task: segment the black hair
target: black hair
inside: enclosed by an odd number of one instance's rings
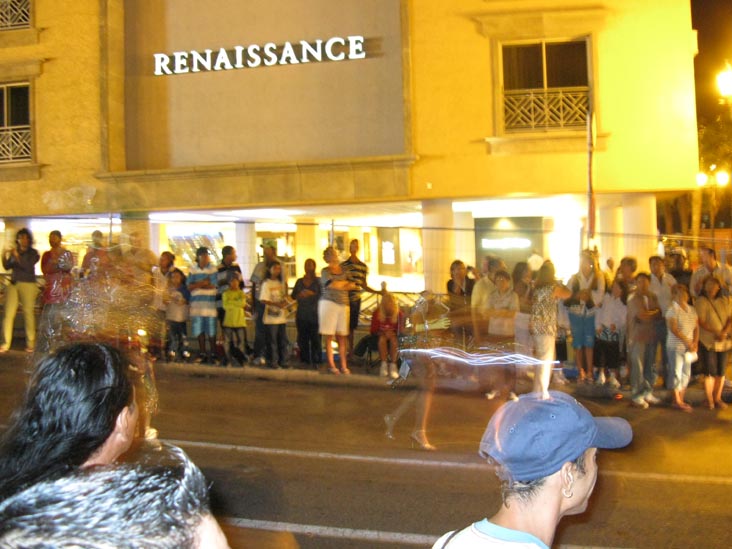
[[[537,276],[535,284],[535,288],[540,288],[540,287],[553,285],[555,282],[555,269],[553,264],[550,260],[546,260],[542,265],[539,270]]]
[[[611,292],[612,285],[616,284],[620,287],[621,291],[621,297],[620,295],[621,302],[625,305],[627,305],[627,301],[629,294],[629,286],[627,282],[620,277],[616,277],[610,286],[610,290]]]
[[[281,263],[277,260],[273,260],[273,261],[267,264],[265,278],[267,279],[271,279],[272,275],[272,268],[276,265],[280,265],[281,267]],[[281,272],[280,279],[282,278],[282,274]]]
[[[65,477],[39,482],[0,503],[0,546],[9,549],[53,549],[68,547],[88,549],[101,549],[110,547],[166,549],[192,549],[197,546],[197,529],[203,518],[210,514],[207,483],[202,473],[180,449],[176,449],[166,455],[178,458],[178,462],[168,466],[132,464],[91,468],[74,472]]]
[[[526,272],[530,270],[528,263],[524,261],[520,261],[515,264],[512,274],[512,279],[515,287],[521,280]]]
[[[713,280],[721,291],[722,286],[721,283],[717,278],[712,275],[708,275],[702,280],[701,290],[699,295],[711,300],[711,298],[708,294],[706,287],[708,281]],[[717,297],[722,297],[720,292],[718,290]],[[688,288],[686,288],[687,292],[688,294]],[[679,284],[675,285],[678,286]]]
[[[33,246],[35,242],[31,231],[27,228],[22,228],[17,231],[15,239],[16,246],[19,250],[18,240],[24,235],[28,237],[29,241],[29,247]]]
[[[133,404],[135,375],[128,362],[116,348],[101,343],[76,343],[61,348],[41,360],[32,375],[21,407],[15,412],[9,428],[0,440],[0,500],[40,480],[57,478],[82,465],[101,447],[115,428],[117,417],[124,408]]]
[[[707,254],[711,256],[711,258],[716,259],[716,253],[714,249],[710,247],[700,247],[699,250],[702,251],[706,252]]]

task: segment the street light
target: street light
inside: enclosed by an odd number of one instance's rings
[[[718,89],[722,98],[721,102],[729,104],[732,97],[732,67],[727,60],[725,70],[721,71],[717,76],[716,80]]]
[[[723,170],[717,170],[716,165],[712,165],[709,169],[713,172],[714,178],[710,179],[709,174],[701,172],[697,174],[696,179],[697,185],[701,188],[711,188],[710,219],[711,235],[712,243],[712,248],[714,248],[715,240],[715,218],[718,207],[717,194],[717,188],[725,188],[730,182],[730,174]],[[732,70],[730,74],[732,75]]]

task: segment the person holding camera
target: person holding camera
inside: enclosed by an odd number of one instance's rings
[[[595,256],[591,250],[583,250],[580,255],[579,271],[571,277],[567,285],[572,291],[571,297],[565,301],[565,306],[567,306],[572,336],[572,346],[575,352],[575,358],[579,374],[579,380],[591,382],[593,378],[593,359],[595,335],[595,315],[602,302],[605,291],[605,280],[604,275],[600,270]]]
[[[7,271],[11,271],[10,285],[6,286],[5,311],[3,326],[4,343],[0,347],[0,353],[8,352],[12,342],[14,323],[19,303],[22,304],[26,339],[26,352],[32,353],[34,351],[36,335],[35,305],[39,290],[36,280],[35,265],[41,260],[38,252],[33,246],[34,241],[31,231],[25,227],[16,232],[15,247],[5,250],[2,259],[3,268]]]

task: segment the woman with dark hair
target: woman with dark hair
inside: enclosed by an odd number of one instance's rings
[[[138,406],[135,401],[135,370],[118,350],[106,344],[92,343],[77,343],[59,349],[39,362],[30,380],[23,404],[15,413],[10,426],[0,441],[0,501],[37,481],[58,478],[73,470],[94,465],[111,464],[131,446],[138,418]]]
[[[531,356],[533,347],[531,336],[529,332],[529,324],[531,308],[533,286],[531,269],[527,262],[517,262],[512,272],[513,290],[518,296],[519,302],[519,310],[516,315],[515,320],[515,351],[518,353]]]
[[[467,277],[468,270],[463,261],[456,259],[450,264],[450,274],[451,278],[447,282],[447,290],[450,312],[451,329],[454,335],[458,347],[465,348],[472,337],[473,333],[471,310],[471,298],[473,290],[475,284],[475,280]]]
[[[699,336],[698,354],[704,376],[704,385],[706,397],[706,406],[710,409],[718,408],[724,410],[727,406],[722,398],[728,354],[731,345],[730,338],[732,331],[732,316],[730,312],[729,298],[721,294],[721,282],[710,274],[703,282],[701,292],[695,301],[695,306],[698,317],[699,329]]]
[[[3,254],[2,260],[3,268],[7,271],[11,271],[11,283],[6,287],[5,312],[3,323],[4,342],[0,348],[0,353],[7,352],[11,346],[15,319],[19,302],[22,304],[24,319],[24,326],[26,337],[26,351],[31,353],[34,351],[36,335],[35,312],[36,299],[39,293],[39,288],[36,282],[35,265],[41,259],[38,251],[32,247],[34,242],[31,231],[24,227],[17,232],[14,247],[6,250]]]
[[[537,368],[534,379],[534,391],[540,392],[543,398],[549,398],[548,390],[555,357],[555,342],[557,330],[557,300],[569,298],[572,294],[571,290],[555,280],[555,271],[553,263],[547,259],[539,270],[534,288],[530,322],[530,332],[533,338],[535,357],[543,362]]]

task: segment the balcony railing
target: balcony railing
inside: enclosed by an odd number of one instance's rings
[[[0,163],[4,163],[31,160],[32,157],[31,134],[30,126],[16,126],[8,128],[0,128]]]
[[[513,90],[504,92],[504,123],[506,132],[576,128],[584,127],[586,123],[589,101],[589,90],[586,86],[578,88],[570,88],[539,90]]]
[[[0,0],[0,30],[6,30],[30,27],[30,0]]]

